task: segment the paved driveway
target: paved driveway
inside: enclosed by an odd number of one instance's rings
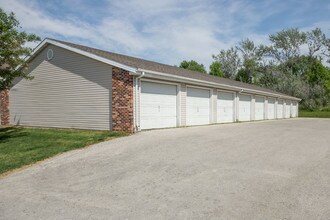
[[[245,123],[150,131],[96,145],[88,148],[67,153],[42,163],[0,179],[0,219],[137,219],[300,219],[330,219],[330,119],[291,119],[277,121],[267,121],[255,123]]]

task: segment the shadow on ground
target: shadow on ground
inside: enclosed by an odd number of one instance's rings
[[[26,136],[26,132],[24,132],[23,128],[15,127],[1,127],[0,130],[0,142],[5,142],[10,140],[10,139],[19,137]]]

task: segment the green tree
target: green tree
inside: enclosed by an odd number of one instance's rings
[[[328,39],[325,41],[325,45],[326,49],[323,53],[326,58],[327,56],[327,62],[330,63],[330,39]]]
[[[252,77],[250,73],[247,69],[243,68],[239,70],[236,76],[235,80],[247,83],[250,83],[251,85],[252,81]]]
[[[308,92],[308,97],[304,100],[303,101],[304,106],[309,109],[313,109],[323,107],[330,106],[330,70],[326,67],[318,60],[316,59],[311,65],[309,69],[306,72],[304,76],[305,80],[308,84],[309,85]]]
[[[323,85],[325,90],[329,93],[330,91],[330,72],[329,68],[325,67],[319,60],[316,60],[311,66],[311,67],[306,73],[306,77],[309,83]]]
[[[209,74],[212,75],[222,77],[224,77],[224,73],[222,72],[221,65],[219,62],[214,61],[213,63],[212,61],[212,63],[209,68],[210,68],[210,70]]]
[[[203,73],[207,73],[203,64],[200,64],[193,60],[189,61],[184,60],[184,61],[181,62],[179,67],[182,68],[194,71],[202,72]]]
[[[241,65],[241,60],[238,53],[237,49],[233,47],[229,48],[231,49],[225,50],[220,50],[220,53],[216,55],[212,55],[213,58],[215,62],[217,62],[221,64],[221,69],[224,74],[224,77],[232,79],[235,79],[237,73]]]
[[[27,65],[26,61],[24,59],[25,57],[31,55],[32,49],[26,46],[26,42],[35,42],[40,40],[40,38],[34,34],[29,34],[24,31],[21,31],[21,27],[19,26],[19,22],[16,18],[13,12],[8,14],[0,7],[0,70],[0,91],[7,89],[11,87],[14,80],[18,77],[26,78],[27,79],[31,79],[24,70]],[[22,67],[17,69],[18,66]]]
[[[268,51],[266,46],[260,45],[256,45],[253,41],[249,39],[244,39],[246,40],[242,40],[236,48],[239,51],[243,61],[242,64],[241,68],[238,72],[236,78],[236,80],[248,83],[257,84],[261,75],[260,71],[263,65],[263,58],[264,54]]]
[[[311,31],[306,33],[308,49],[309,49],[309,56],[312,57],[316,55],[319,58],[321,58],[320,55],[325,54],[327,49],[327,44],[329,40],[327,38],[320,28],[316,28]],[[319,52],[320,54],[317,55],[315,54]]]
[[[260,86],[275,90],[276,90],[276,86],[279,82],[280,77],[279,76],[279,72],[277,69],[277,65],[272,62],[270,62],[270,63],[262,67],[262,68],[261,72],[263,73],[260,78],[258,84]]]
[[[288,28],[273,34],[269,35],[270,45],[256,45],[252,40],[248,39],[243,40],[233,47],[228,50],[220,50],[219,55],[212,55],[213,59],[221,65],[221,69],[225,77],[247,83],[254,84],[290,95],[302,98],[301,107],[310,109],[330,106],[330,72],[329,68],[323,65],[323,59],[327,57],[330,64],[330,39],[324,34],[320,28],[316,28],[310,31],[304,32],[296,28]]]
[[[287,61],[291,59],[300,55],[300,52],[301,46],[307,42],[307,38],[306,33],[300,31],[296,28],[289,28],[291,29],[286,29],[279,32],[275,34],[273,34],[269,36],[269,40],[271,41],[272,45],[270,48],[270,50],[275,59],[281,62]]]
[[[241,41],[236,48],[241,53],[243,60],[253,60],[256,62],[261,61],[263,57],[263,55],[267,52],[267,48],[265,46],[261,45],[257,45],[251,40],[247,38],[247,39]]]

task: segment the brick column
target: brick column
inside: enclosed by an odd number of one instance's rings
[[[134,118],[133,111],[133,76],[129,75],[129,72],[125,70],[116,67],[112,67],[112,131],[121,131],[131,133],[133,133],[133,116]]]
[[[10,118],[9,101],[9,89],[7,89],[0,92],[0,109],[1,121],[1,125],[6,126],[8,126],[10,123]]]

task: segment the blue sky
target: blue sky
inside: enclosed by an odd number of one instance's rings
[[[143,58],[173,65],[177,65],[183,60],[193,59],[207,66],[212,62],[212,54],[217,54],[220,49],[226,49],[237,44],[241,39],[249,38],[258,43],[268,44],[268,35],[289,27],[296,27],[302,30],[310,30],[319,26],[330,38],[330,1],[322,0],[253,0],[187,0],[183,1],[173,0],[101,0],[97,1],[85,0],[0,0],[1,7],[8,11],[13,11],[19,19],[24,30],[35,33],[43,38],[48,37],[74,42],[115,52]]]

